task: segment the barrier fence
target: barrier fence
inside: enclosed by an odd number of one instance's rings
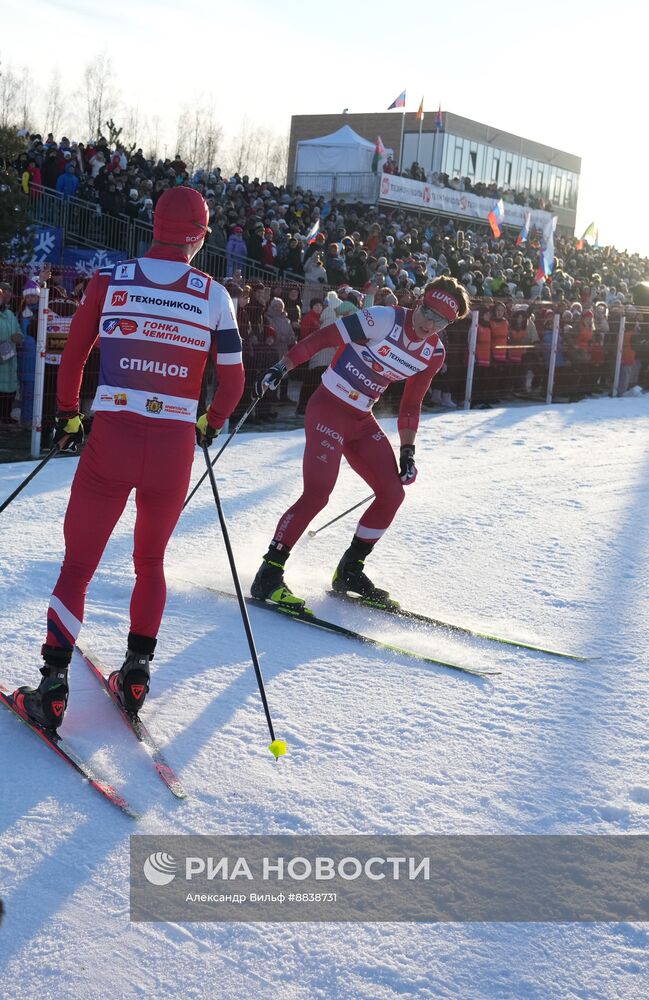
[[[464,409],[530,403],[574,402],[589,396],[614,396],[649,388],[649,310],[612,309],[607,319],[597,318],[595,331],[567,322],[547,304],[529,303],[526,311],[520,302],[508,304],[477,301],[470,316],[445,330],[446,363],[423,402],[427,411],[442,407]],[[87,279],[59,267],[35,300],[22,295],[29,274],[24,268],[0,268],[0,277],[13,285],[10,307],[20,323],[24,341],[17,347],[15,391],[11,425],[0,428],[0,460],[38,457],[49,441],[56,410],[56,384],[58,368],[73,317]],[[303,366],[291,373],[290,382],[256,409],[248,426],[297,427],[303,422],[295,413],[318,383],[320,374]],[[236,420],[248,404],[254,378],[271,363],[263,334],[264,304],[277,292],[285,296],[296,283],[267,283],[253,310],[248,309],[244,333],[245,393],[233,416]],[[96,346],[89,356],[82,381],[80,407],[89,420],[99,373],[99,352]],[[398,412],[403,383],[392,384],[374,410],[379,417]],[[206,367],[201,404],[210,399],[215,386],[215,373],[210,361]]]
[[[41,188],[31,203],[31,215],[36,223],[62,230],[64,241],[67,245],[120,252],[129,258],[143,255],[150,245],[153,237],[153,225],[148,223],[125,216],[102,213],[98,205],[75,198],[63,199],[58,195]],[[232,275],[235,269],[240,271],[243,280],[261,279],[304,280],[278,268],[269,268],[248,257],[229,259],[226,252],[212,245],[207,241],[194,261],[195,266],[219,280]]]

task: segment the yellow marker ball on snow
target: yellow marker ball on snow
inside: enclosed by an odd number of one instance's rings
[[[280,739],[276,739],[269,745],[269,749],[277,762],[279,756],[285,755],[287,750],[287,746],[286,741]]]

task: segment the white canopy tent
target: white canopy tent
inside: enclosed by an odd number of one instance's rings
[[[350,126],[344,125],[334,133],[324,136],[298,142],[296,151],[295,174],[310,174],[365,173],[370,173],[375,144],[358,135]],[[386,149],[386,156],[392,155],[393,149]]]

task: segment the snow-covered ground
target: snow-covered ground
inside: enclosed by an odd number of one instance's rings
[[[471,626],[598,656],[584,664],[388,621],[324,595],[336,562],[353,534],[355,514],[300,544],[291,556],[286,579],[313,609],[382,639],[469,665],[499,668],[501,677],[478,680],[289,623],[253,608],[250,612],[277,732],[289,742],[288,754],[276,767],[267,749],[267,732],[236,602],[216,598],[199,584],[233,589],[211,494],[206,483],[182,517],[167,555],[169,593],[146,716],[191,795],[185,803],[175,801],[155,775],[86,666],[75,661],[65,731],[100,771],[146,814],[137,825],[107,804],[3,709],[0,715],[0,891],[8,911],[0,933],[1,998],[265,998],[275,1000],[349,998],[646,998],[649,993],[648,932],[644,925],[504,925],[130,924],[128,913],[128,840],[130,833],[647,833],[649,828],[649,746],[647,685],[649,614],[649,396],[640,398],[423,416],[417,447],[419,474],[394,525],[367,564],[372,576],[409,607]],[[62,557],[62,524],[75,459],[52,462],[0,519],[1,679],[9,685],[35,680],[46,605]],[[303,435],[299,432],[238,436],[215,468],[243,583],[248,587],[280,514],[298,493]],[[128,628],[133,510],[129,504],[90,589],[84,638],[112,664],[120,664]],[[346,467],[321,524],[370,491]],[[31,466],[0,466],[0,497],[10,493]],[[203,472],[197,451],[194,477]],[[383,421],[395,439],[395,421]]]

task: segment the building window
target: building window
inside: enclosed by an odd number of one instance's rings
[[[573,184],[572,177],[568,176],[566,179],[564,198],[563,201],[564,205],[571,206],[572,188]]]
[[[494,155],[492,167],[492,173],[491,180],[497,183],[499,175],[500,158]]]
[[[469,156],[468,168],[468,172],[471,176],[475,176],[477,163],[477,151],[470,151]]]
[[[531,165],[527,165],[525,169],[525,191],[531,191],[532,183],[532,169]]]
[[[506,160],[505,167],[505,175],[504,180],[507,185],[511,185],[512,177],[512,160]]]
[[[461,169],[463,146],[461,142],[456,143],[454,159],[453,164],[453,172],[456,176],[460,174]]]
[[[561,193],[561,181],[562,179],[561,174],[557,173],[554,183],[553,199],[557,202],[559,201]]]

